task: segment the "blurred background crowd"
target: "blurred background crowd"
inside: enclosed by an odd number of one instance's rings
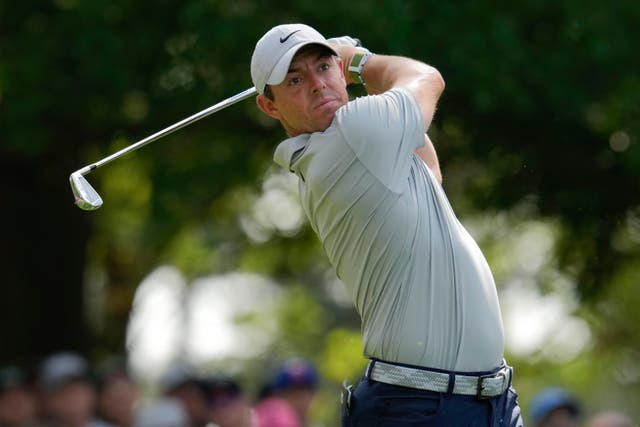
[[[16,366],[0,367],[0,427],[300,427],[307,426],[307,416],[320,380],[315,365],[299,357],[284,361],[251,397],[238,380],[229,376],[201,374],[186,364],[177,364],[168,369],[153,390],[145,390],[130,373],[125,363],[117,359],[93,368],[83,356],[72,352],[61,352],[50,355],[30,370]]]
[[[16,366],[4,366],[0,368],[0,427],[313,427],[319,427],[309,417],[321,380],[314,363],[302,358],[291,358],[280,364],[257,389],[250,391],[239,379],[226,375],[203,374],[187,364],[177,363],[166,370],[155,387],[150,388],[139,383],[130,372],[124,360],[114,360],[92,367],[82,355],[72,352],[59,352],[49,356],[30,369]],[[529,403],[529,412],[524,417],[535,427],[637,427],[626,413],[613,410],[587,408],[567,389],[555,386],[542,389]]]

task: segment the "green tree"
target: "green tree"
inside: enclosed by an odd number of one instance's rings
[[[621,375],[635,397],[639,378],[625,367],[637,365],[640,342],[634,330],[640,251],[639,57],[636,53],[640,4],[630,0],[604,3],[592,1],[451,2],[378,0],[344,2],[223,0],[172,2],[33,0],[0,3],[0,163],[3,204],[0,266],[2,272],[0,361],[28,360],[58,348],[76,348],[96,357],[124,349],[124,335],[132,298],[139,281],[158,264],[169,263],[179,266],[189,278],[238,270],[254,271],[277,279],[300,306],[281,313],[290,323],[312,307],[318,320],[308,341],[299,329],[284,330],[275,352],[288,353],[293,345],[310,354],[335,354],[335,342],[346,342],[337,325],[357,330],[356,314],[326,296],[327,263],[310,228],[270,232],[264,240],[249,237],[241,221],[262,191],[261,181],[271,166],[272,149],[284,134],[277,123],[263,117],[251,101],[240,103],[91,174],[89,179],[104,198],[106,206],[90,214],[74,209],[67,179],[73,171],[250,86],[248,65],[255,40],[272,26],[284,22],[307,22],[328,36],[348,34],[358,37],[373,51],[417,57],[439,68],[448,84],[431,130],[443,165],[445,187],[459,216],[469,220],[482,213],[554,224],[554,265],[574,282],[582,305],[578,311],[592,326],[595,348],[565,367],[579,389]],[[556,375],[559,369],[525,361],[524,378],[539,376],[541,365]],[[574,374],[594,365],[602,369],[602,379]],[[605,352],[614,372],[596,361],[595,351]],[[540,274],[535,281],[542,290],[550,290],[552,281]],[[482,241],[490,256],[502,241]],[[534,391],[536,382],[523,382],[523,390]],[[324,370],[344,372],[334,363]],[[495,256],[491,263],[499,266],[504,257]]]

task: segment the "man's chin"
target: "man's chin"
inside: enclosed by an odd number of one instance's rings
[[[332,123],[335,116],[335,110],[333,113],[325,115],[322,119],[320,119],[316,122],[315,131],[318,132],[323,132],[328,128],[330,127]]]
[[[329,124],[333,119],[337,111],[342,105],[337,102],[330,102],[320,107],[316,110],[316,114],[321,120],[329,120]]]

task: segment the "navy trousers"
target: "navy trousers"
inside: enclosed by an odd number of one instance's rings
[[[479,400],[474,396],[465,396],[419,390],[381,383],[363,377],[349,398],[343,390],[341,422],[342,427],[464,427],[468,426],[487,427],[523,427],[523,421],[517,401],[517,394],[511,386],[501,395],[487,400]]]

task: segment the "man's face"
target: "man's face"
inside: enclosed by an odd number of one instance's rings
[[[133,424],[134,407],[138,397],[138,389],[132,380],[128,377],[124,375],[114,375],[107,380],[102,389],[98,399],[98,403],[100,411],[107,420],[115,424],[127,426]]]
[[[322,132],[329,127],[338,108],[349,102],[345,80],[342,69],[342,62],[325,49],[313,47],[309,49],[304,49],[296,55],[292,61],[285,79],[281,84],[270,86],[275,99],[271,100],[261,94],[257,100],[259,106],[267,114],[281,121],[285,129],[290,136],[294,136],[304,133]]]
[[[45,409],[47,413],[52,419],[57,421],[66,426],[72,427],[85,425],[90,419],[94,409],[95,393],[93,387],[88,383],[82,380],[72,380],[45,395]]]
[[[540,423],[540,427],[578,427],[577,417],[571,410],[565,407],[561,407],[553,410],[547,416],[544,421]]]

